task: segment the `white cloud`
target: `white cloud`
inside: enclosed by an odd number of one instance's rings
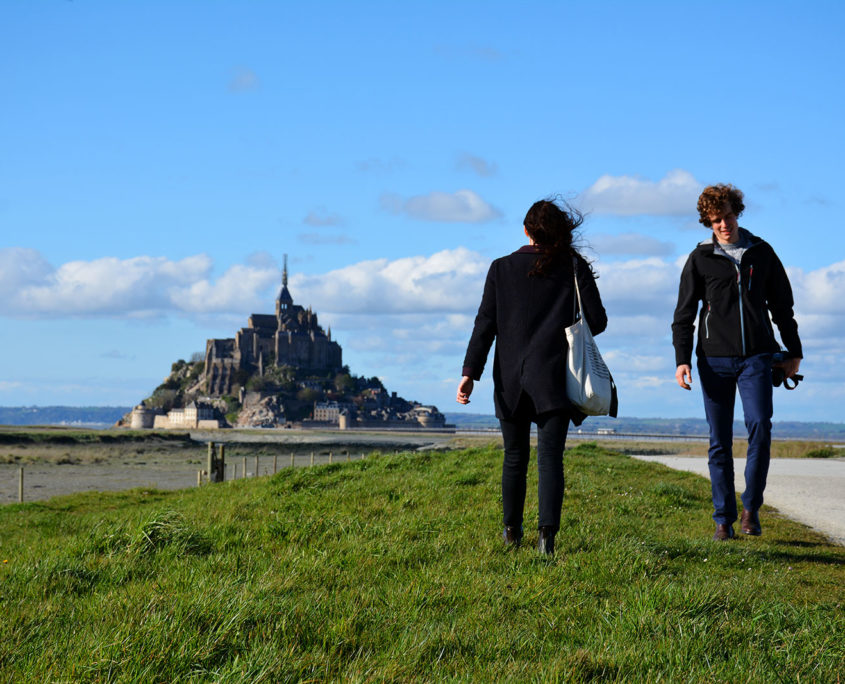
[[[647,355],[639,354],[635,354],[618,349],[610,348],[607,352],[603,352],[602,356],[611,369],[625,369],[626,372],[644,373],[649,372],[662,371],[666,366],[666,357],[652,353]]]
[[[680,270],[676,263],[669,263],[657,257],[651,258],[596,264],[599,275],[598,284],[602,299],[608,311],[626,315],[648,315],[668,309],[670,318],[677,298]]]
[[[321,275],[295,274],[291,280],[291,289],[295,300],[313,305],[316,311],[338,313],[380,313],[465,312],[478,306],[489,260],[465,248],[458,248],[453,250],[445,250],[427,257],[420,256],[403,258],[392,261],[385,259],[361,262]]]
[[[608,327],[601,339],[605,339],[610,336],[632,340],[636,338],[653,339],[657,336],[667,334],[670,328],[672,311],[664,308],[663,315],[649,314],[632,314],[626,310],[624,304],[620,304],[603,295],[603,302],[608,312]]]
[[[490,177],[495,176],[498,172],[498,168],[496,164],[474,155],[464,153],[457,159],[457,168],[460,170],[469,170],[482,177]]]
[[[452,193],[434,191],[426,195],[419,195],[404,199],[400,196],[392,193],[386,193],[381,196],[381,205],[384,210],[394,214],[404,214],[414,219],[428,221],[468,223],[481,223],[501,217],[501,212],[486,202],[476,193],[466,188]]]
[[[222,276],[214,282],[207,278],[200,279],[185,287],[174,287],[169,290],[170,299],[176,308],[183,311],[194,312],[246,312],[252,310],[257,306],[269,306],[260,295],[273,285],[280,282],[278,268],[258,268],[236,264],[227,269]]]
[[[43,281],[53,270],[52,266],[45,260],[37,250],[28,248],[16,248],[0,248],[0,292],[5,298],[14,294],[16,289],[24,285]],[[4,303],[0,301],[0,308]]]
[[[23,317],[92,316],[139,317],[165,314],[170,312],[193,313],[224,311],[242,312],[262,302],[262,292],[279,280],[279,270],[273,264],[232,266],[213,283],[210,278],[212,263],[207,255],[202,254],[175,261],[162,257],[143,256],[126,259],[107,257],[90,261],[72,261],[53,269],[35,249],[4,248],[0,253],[0,314]]]
[[[845,261],[841,261],[809,272],[796,268],[789,268],[788,271],[798,308],[802,313],[815,314],[835,314],[841,316],[845,315]]]
[[[680,169],[676,169],[667,173],[664,178],[656,182],[636,176],[617,176],[605,175],[599,178],[592,186],[582,193],[580,203],[585,211],[622,215],[686,215],[695,214],[697,199],[703,185],[688,172]]]

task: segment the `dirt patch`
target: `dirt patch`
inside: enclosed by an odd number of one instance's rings
[[[0,445],[0,505],[18,502],[20,468],[24,469],[24,501],[42,501],[57,496],[87,491],[119,491],[138,487],[171,490],[197,486],[197,473],[207,468],[208,441],[215,441],[215,454],[223,444],[226,464],[226,479],[269,475],[285,467],[298,467],[357,459],[376,451],[386,453],[450,447],[454,435],[362,433],[345,434],[334,431],[265,431],[261,430],[202,433],[173,439],[150,432],[145,440],[138,437],[126,438],[93,432],[81,433],[52,431],[46,435],[37,431],[32,435],[18,429]]]

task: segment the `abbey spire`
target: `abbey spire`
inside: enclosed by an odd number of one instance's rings
[[[293,300],[287,287],[288,280],[287,259],[287,254],[284,254],[284,263],[282,277],[282,287],[279,296],[276,301],[276,314],[278,318],[282,313],[287,311],[293,304]]]

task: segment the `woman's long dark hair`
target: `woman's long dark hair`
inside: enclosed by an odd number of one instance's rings
[[[571,256],[574,252],[573,243],[573,232],[583,223],[583,215],[562,199],[546,199],[534,203],[525,216],[524,225],[530,237],[542,251],[529,275],[541,277],[547,274],[552,267],[563,258]]]

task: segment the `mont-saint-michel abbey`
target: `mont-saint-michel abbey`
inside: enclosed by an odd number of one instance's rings
[[[436,407],[406,400],[387,390],[378,378],[356,377],[343,363],[341,346],[331,338],[331,329],[324,330],[319,324],[316,312],[295,303],[288,286],[287,255],[274,314],[253,313],[248,317],[247,326],[237,331],[233,338],[207,339],[204,356],[196,353],[190,362],[180,360],[173,364],[170,374],[154,392],[119,423],[136,428],[177,429],[210,429],[226,427],[335,427],[346,429],[357,427],[418,429],[447,428],[444,417]]]
[[[288,288],[287,266],[285,262],[282,279],[282,287],[276,302],[276,314],[252,314],[248,320],[248,326],[239,330],[234,338],[224,339],[209,339],[206,344],[205,363],[205,385],[207,393],[216,396],[231,394],[238,373],[244,371],[262,376],[266,365],[285,366],[306,370],[339,372],[342,367],[342,350],[339,344],[331,340],[331,329],[326,334],[318,323],[317,314],[294,303]]]

